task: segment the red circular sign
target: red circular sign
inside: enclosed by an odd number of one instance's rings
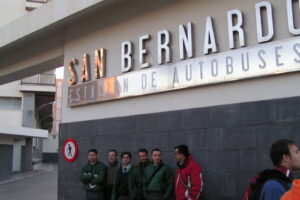
[[[73,139],[69,138],[70,139],[67,139],[64,143],[62,150],[63,156],[64,154],[64,159],[68,162],[74,162],[72,161],[76,160],[78,153],[78,146],[77,142]]]

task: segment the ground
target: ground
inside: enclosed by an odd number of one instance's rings
[[[39,172],[29,174],[22,176],[15,177],[9,180],[0,182],[0,200],[53,200],[57,200],[57,166],[47,166],[47,169],[38,171]]]

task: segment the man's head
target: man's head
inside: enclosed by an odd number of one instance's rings
[[[175,147],[174,146],[175,151],[174,153],[177,161],[180,162],[182,162],[189,157],[190,153],[189,154],[189,150],[187,146],[188,145],[184,145],[183,143],[183,145],[179,145]]]
[[[295,170],[300,169],[300,154],[299,150],[295,144],[290,140],[285,139],[281,139],[274,143],[273,143],[271,148],[270,155],[272,161],[275,167],[285,167],[289,169]]]
[[[154,165],[158,165],[161,161],[161,150],[157,148],[156,148],[152,150],[151,155],[152,161]]]
[[[97,150],[95,149],[90,149],[88,152],[88,160],[91,164],[96,163],[97,159]]]
[[[113,164],[114,163],[117,161],[117,156],[118,154],[116,150],[114,149],[110,149],[108,152],[108,159],[109,163]]]
[[[138,156],[140,163],[146,163],[148,156],[148,151],[145,149],[140,149],[138,152]]]
[[[130,152],[123,152],[121,155],[122,162],[123,166],[126,166],[130,164],[131,162],[131,160],[132,156]]]

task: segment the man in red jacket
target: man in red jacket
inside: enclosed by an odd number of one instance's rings
[[[188,147],[185,145],[179,145],[174,148],[175,150],[175,156],[178,162],[177,163],[178,168],[176,172],[175,183],[175,188],[176,200],[195,200],[199,199],[201,191],[202,191],[203,184],[202,177],[202,170],[199,164],[196,163],[190,154],[189,151]]]

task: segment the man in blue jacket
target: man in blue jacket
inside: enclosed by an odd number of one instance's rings
[[[274,167],[273,171],[278,172],[279,174],[284,176],[284,178],[271,178],[264,183],[260,196],[260,200],[279,200],[284,193],[291,188],[292,176],[291,171],[300,169],[300,152],[297,146],[290,140],[283,139],[274,143],[271,148],[270,154]]]

